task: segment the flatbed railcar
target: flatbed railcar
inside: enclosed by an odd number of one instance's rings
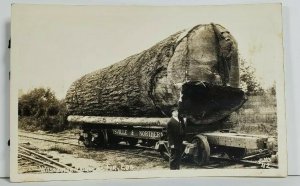
[[[147,146],[159,151],[164,159],[168,159],[169,155],[169,147],[167,137],[167,132],[166,125],[169,119],[170,118],[142,118],[120,117],[81,116],[72,115],[68,117],[68,121],[75,124],[79,124],[82,130],[79,139],[87,147],[105,147],[107,148],[115,146],[121,142],[125,142],[128,144],[133,146],[138,144],[142,146]],[[276,152],[276,149],[273,137],[262,135],[257,135],[237,133],[228,129],[220,130],[212,130],[212,124],[209,124],[210,131],[207,131],[205,125],[200,126],[198,125],[188,125],[186,128],[186,133],[183,144],[182,156],[192,158],[195,163],[199,165],[204,165],[208,163],[211,155],[218,153],[226,154],[231,160],[240,160],[249,155],[264,153],[270,156]],[[220,127],[221,123],[215,123],[216,127]]]

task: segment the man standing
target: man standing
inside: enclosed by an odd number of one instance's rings
[[[181,167],[180,166],[182,151],[182,144],[184,136],[184,126],[183,128],[184,123],[183,119],[179,118],[178,114],[178,110],[173,110],[172,112],[172,116],[168,123],[167,124],[167,131],[168,139],[170,150],[170,159],[169,157],[170,169],[173,170],[177,170]]]

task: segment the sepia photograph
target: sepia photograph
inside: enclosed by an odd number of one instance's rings
[[[281,177],[287,176],[287,156],[285,110],[283,44],[281,4],[269,4],[194,6],[98,6],[44,5],[12,4],[11,44],[11,98],[10,103],[11,152],[10,166],[12,182],[35,181],[126,178],[220,176]]]

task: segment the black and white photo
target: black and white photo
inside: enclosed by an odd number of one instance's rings
[[[12,9],[11,67],[11,180],[16,182],[27,181],[129,178],[212,176],[242,176],[285,177],[287,172],[284,77],[281,4],[225,5],[221,6],[97,6],[31,5],[13,4]]]

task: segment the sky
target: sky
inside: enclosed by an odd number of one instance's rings
[[[256,69],[257,76],[263,87],[267,88],[280,78],[283,68],[282,30],[281,9],[279,4],[262,4],[258,5],[197,6],[174,7],[108,6],[94,6],[22,5],[14,5],[12,11],[12,39],[11,62],[11,77],[16,86],[24,93],[37,87],[50,87],[60,99],[64,97],[71,83],[85,74],[115,63],[129,56],[140,52],[149,48],[175,32],[200,24],[219,23],[229,30],[238,42],[240,56]]]

